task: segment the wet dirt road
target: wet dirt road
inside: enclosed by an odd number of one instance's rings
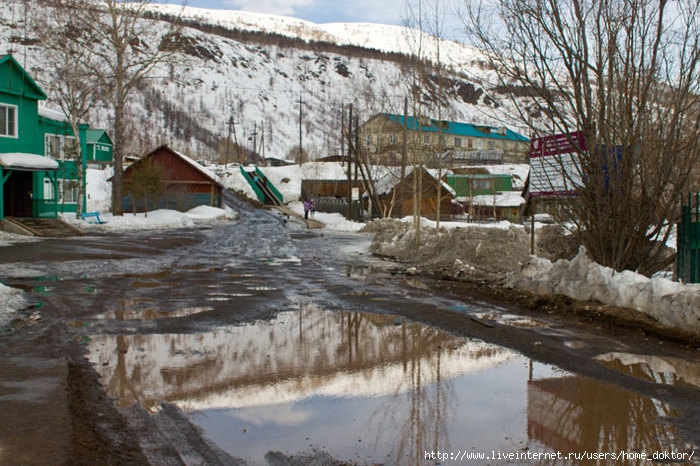
[[[369,236],[308,230],[298,221],[254,208],[232,197],[227,200],[240,215],[239,220],[207,229],[146,232],[34,242],[1,248],[0,281],[29,291],[36,305],[0,339],[0,416],[4,418],[0,449],[0,463],[41,464],[49,457],[71,464],[348,464],[450,464],[449,458],[430,456],[429,452],[490,453],[492,457],[458,464],[513,464],[513,454],[584,451],[694,454],[700,440],[700,369],[696,351],[633,338],[614,338],[462,296],[435,293],[429,281],[395,273],[397,267],[367,255]],[[589,464],[573,459],[560,464]]]

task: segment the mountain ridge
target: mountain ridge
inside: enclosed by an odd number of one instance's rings
[[[154,36],[142,38],[148,47],[158,46],[157,23],[181,11],[185,25],[177,38],[170,39],[177,50],[177,64],[161,68],[133,95],[130,110],[131,131],[125,145],[127,155],[141,155],[164,143],[199,160],[217,158],[217,145],[231,133],[231,139],[250,151],[279,158],[293,158],[292,152],[301,145],[311,158],[339,153],[341,145],[342,112],[351,104],[361,122],[380,112],[402,113],[404,97],[410,88],[409,43],[411,29],[366,23],[331,23],[320,25],[292,18],[243,12],[201,9],[168,5],[152,5]],[[506,125],[519,131],[509,89],[499,88],[497,79],[475,49],[450,41],[440,41],[449,52],[440,73],[447,78],[438,87],[436,69],[432,67],[421,91],[422,99],[429,104],[441,102],[443,119],[490,125]],[[26,68],[41,86],[46,88],[52,77],[43,65],[43,49],[32,29],[41,14],[51,14],[51,3],[40,0],[24,0],[16,3],[0,5],[0,42],[17,48]],[[110,109],[100,104],[89,118],[90,126],[111,129]],[[433,117],[435,112],[426,105],[426,112]],[[55,107],[49,95],[47,107]],[[515,97],[526,105],[527,97]]]

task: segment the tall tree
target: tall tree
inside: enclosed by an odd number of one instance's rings
[[[152,19],[148,19],[151,0],[138,0],[127,2],[120,0],[104,0],[97,2],[82,0],[84,9],[82,11],[83,22],[92,34],[93,46],[92,72],[98,79],[113,112],[114,173],[112,191],[112,210],[115,215],[122,215],[124,143],[127,125],[126,114],[130,99],[137,88],[150,78],[156,69],[167,64],[173,60],[177,49],[174,45],[180,29],[177,19],[158,22]]]
[[[587,149],[578,152],[580,173],[570,177],[570,182],[580,176],[577,201],[572,203],[570,212],[583,244],[596,261],[617,270],[630,269],[649,274],[669,264],[660,246],[670,233],[669,223],[676,219],[680,197],[689,187],[689,180],[700,149],[700,11],[697,0],[495,0],[488,2],[465,2],[463,19],[468,32],[504,85],[518,86],[532,97],[529,106],[519,106],[522,119],[537,136],[555,133],[566,134],[581,131],[585,139]]]
[[[54,14],[45,16],[37,26],[37,32],[46,50],[47,63],[50,75],[50,98],[57,103],[68,120],[74,137],[74,146],[71,151],[64,141],[64,150],[67,157],[73,158],[76,164],[78,192],[76,218],[80,218],[83,208],[83,200],[85,192],[84,173],[84,157],[80,132],[80,127],[97,101],[98,81],[89,68],[92,54],[86,31],[73,21],[77,4],[75,0],[57,0],[54,5]]]

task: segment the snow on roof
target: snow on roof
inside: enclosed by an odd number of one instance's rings
[[[57,161],[49,157],[34,154],[22,153],[0,153],[0,165],[8,169],[30,171],[53,170],[57,170],[59,166]]]
[[[507,174],[511,176],[512,184],[514,190],[522,190],[529,174],[530,166],[529,164],[507,164],[477,165],[469,168],[474,168],[478,167],[483,168],[490,174],[495,175]]]
[[[38,108],[38,112],[39,116],[52,120],[57,121],[64,122],[68,122],[67,116],[62,112],[54,109],[48,108],[41,104]]]
[[[489,194],[483,195],[479,195],[472,197],[471,204],[477,206],[485,206],[508,207],[519,207],[526,202],[519,192],[513,191],[506,191],[504,192],[499,192],[494,195]]]

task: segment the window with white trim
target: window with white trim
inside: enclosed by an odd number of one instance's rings
[[[66,203],[76,203],[78,198],[78,186],[76,180],[66,179],[59,179],[59,202]]]
[[[0,104],[0,136],[16,138],[18,133],[17,128],[17,108],[18,107],[4,104]]]
[[[63,155],[65,159],[70,160],[77,160],[77,153],[76,138],[72,136],[64,136],[64,142]]]
[[[55,198],[54,193],[54,188],[52,183],[50,179],[46,178],[44,178],[43,183],[43,199],[46,200],[52,200]]]
[[[63,160],[63,140],[62,136],[53,134],[45,134],[45,146],[44,155],[48,157],[59,160]]]

